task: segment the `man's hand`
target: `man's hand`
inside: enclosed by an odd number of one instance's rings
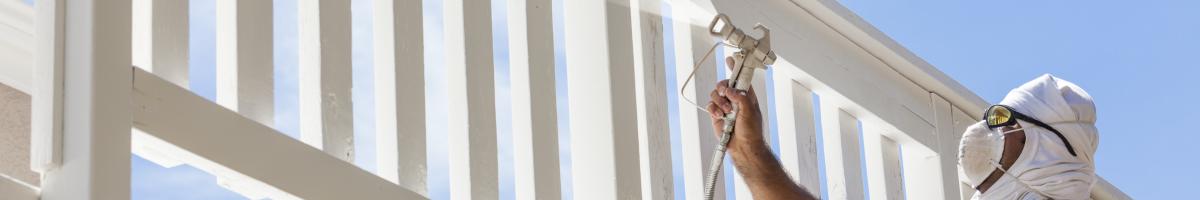
[[[723,132],[725,114],[736,111],[733,105],[737,105],[737,116],[732,137],[728,145],[728,149],[735,166],[741,174],[755,199],[776,199],[803,200],[816,199],[816,197],[792,181],[767,146],[763,134],[763,123],[760,108],[752,87],[743,92],[727,86],[729,80],[720,81],[715,90],[710,93],[711,100],[707,107],[713,122],[713,126],[718,138]],[[727,59],[728,66],[733,66],[733,59]]]
[[[741,91],[728,87],[728,80],[721,80],[710,94],[711,100],[707,107],[715,132],[716,137],[720,139],[724,126],[724,116],[729,113],[734,112],[734,105],[737,105],[737,114],[734,127],[734,131],[728,147],[732,151],[737,151],[749,145],[765,145],[763,133],[761,111],[753,88],[752,87],[745,91]],[[727,66],[733,66],[733,59],[727,59]]]

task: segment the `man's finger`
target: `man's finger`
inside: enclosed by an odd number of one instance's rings
[[[720,118],[720,116],[724,115],[724,111],[721,111],[718,106],[714,103],[710,102],[707,106],[708,113],[709,113],[711,118],[715,119]]]
[[[725,92],[725,97],[734,104],[740,107],[744,108],[752,106],[757,105],[757,103],[753,91],[753,87],[746,91],[742,91],[731,88],[727,88]]]
[[[732,56],[728,57],[726,57],[726,66],[728,69],[732,71],[735,66],[735,62]]]
[[[711,103],[715,104],[717,106],[724,112],[730,112],[732,104],[730,103],[728,99],[722,96],[720,90],[713,90],[710,94]]]

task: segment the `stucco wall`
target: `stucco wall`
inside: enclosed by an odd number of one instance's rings
[[[30,159],[30,136],[31,100],[30,96],[6,85],[0,84],[0,174],[4,174],[33,185],[39,185],[40,179],[38,174],[30,170],[29,157]]]

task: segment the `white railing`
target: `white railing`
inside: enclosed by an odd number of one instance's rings
[[[966,199],[972,190],[958,183],[953,162],[960,133],[978,118],[986,102],[882,34],[834,1],[801,1],[667,0],[672,15],[662,16],[663,0],[508,0],[515,189],[517,199],[555,199],[561,197],[560,176],[571,176],[574,197],[582,199],[669,199],[680,193],[689,200],[703,195],[703,177],[715,140],[706,114],[686,102],[668,102],[667,75],[682,83],[691,67],[713,42],[703,27],[716,12],[727,13],[740,28],[762,23],[771,28],[778,59],[770,76],[760,72],[755,83],[766,110],[774,110],[780,160],[794,181],[815,192],[825,188],[832,199],[872,199]],[[0,50],[31,53],[24,58],[3,54],[0,81],[33,96],[32,168],[44,175],[40,185],[31,185],[0,175],[0,198],[17,199],[129,199],[129,151],[164,166],[187,164],[216,175],[220,184],[251,198],[296,199],[428,199],[426,144],[426,132],[424,98],[405,98],[425,92],[421,0],[374,0],[377,175],[355,167],[350,92],[350,0],[299,0],[301,141],[273,130],[272,0],[217,0],[217,100],[215,104],[187,90],[188,2],[179,0],[38,0],[34,13],[14,2],[3,2],[1,9],[26,11],[0,13],[0,21],[17,31],[0,30]],[[444,0],[449,130],[450,191],[453,199],[495,199],[499,195],[492,37],[490,1]],[[674,191],[668,107],[678,107],[684,191]],[[566,82],[555,82],[552,3],[562,3]],[[569,114],[573,175],[559,172],[557,115]],[[695,87],[684,88],[683,95],[704,103],[718,76],[713,62],[707,62],[697,71]],[[1092,196],[1098,199],[1129,198],[1103,180]],[[750,195],[739,177],[732,185],[718,184],[718,199],[724,199],[724,191],[735,191],[739,200]],[[566,84],[569,113],[556,113],[557,84]],[[675,60],[675,74],[666,75],[665,59]],[[671,37],[675,46],[662,46]],[[27,40],[6,40],[20,35]],[[675,35],[663,35],[669,27]],[[676,57],[663,57],[670,50]]]

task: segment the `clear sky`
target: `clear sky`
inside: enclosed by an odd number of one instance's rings
[[[1193,160],[1200,151],[1198,131],[1186,125],[1200,113],[1191,101],[1200,98],[1200,80],[1191,76],[1200,72],[1200,65],[1193,61],[1200,53],[1200,3],[1188,1],[1091,1],[1085,2],[1006,1],[1002,2],[950,1],[925,2],[840,0],[848,7],[900,43],[990,102],[997,102],[1012,88],[1043,73],[1051,73],[1080,85],[1094,97],[1098,108],[1101,139],[1097,160],[1098,173],[1130,195],[1147,199],[1172,199],[1181,197],[1200,176],[1194,169],[1197,162]],[[369,171],[374,171],[374,138],[370,15],[371,1],[355,0],[352,5],[354,46],[353,56],[355,136],[358,159],[355,164]],[[132,155],[133,199],[239,199],[243,197],[216,186],[213,177],[189,166],[165,169]],[[297,99],[296,0],[275,0],[276,97],[277,129],[290,136],[298,137]],[[493,0],[496,75],[501,195],[503,199],[513,199],[509,116],[508,69],[504,0]],[[441,3],[437,0],[424,0],[426,39],[427,112],[429,133],[446,132],[445,76],[441,29]],[[197,94],[215,100],[214,66],[215,0],[191,0],[191,87]],[[429,165],[431,196],[435,199],[448,199],[445,134],[429,134]],[[570,174],[569,139],[564,86],[559,84],[560,144],[563,174]],[[565,81],[562,55],[561,30],[556,30],[558,81]],[[678,175],[679,157],[678,132],[672,132],[673,155]],[[563,175],[564,196],[570,196],[570,176]],[[561,5],[555,5],[556,24],[561,25]],[[676,191],[682,191],[682,180],[676,179]],[[674,92],[674,76],[668,76],[668,82]],[[672,130],[678,129],[676,119],[672,119]],[[672,107],[670,113],[675,117],[679,108]],[[669,37],[673,29],[669,25],[665,31]],[[668,74],[674,74],[674,67],[667,67]],[[667,59],[668,66],[673,66],[673,59]],[[672,95],[669,102],[679,101]],[[667,51],[667,58],[675,53]]]

